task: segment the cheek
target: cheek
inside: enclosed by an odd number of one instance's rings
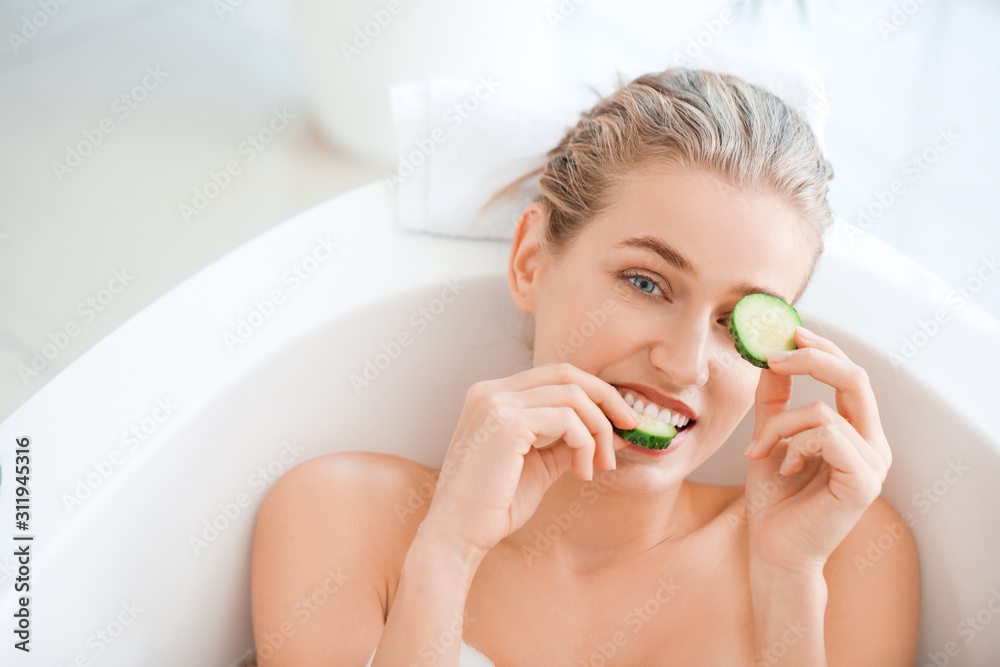
[[[737,355],[728,353],[718,365],[716,388],[716,394],[722,405],[731,406],[732,410],[727,410],[733,417],[733,424],[737,423],[753,405],[755,394],[761,371]]]
[[[622,330],[628,330],[623,321],[623,309],[618,296],[593,276],[593,269],[573,273],[568,269],[550,274],[535,314],[535,364],[568,362],[583,368],[600,365],[602,356],[611,353],[621,346]]]
[[[555,310],[536,320],[536,364],[568,362],[585,369],[602,365],[606,355],[615,354],[620,345],[614,331],[616,323],[614,317],[601,308],[590,303],[574,303],[567,300]]]

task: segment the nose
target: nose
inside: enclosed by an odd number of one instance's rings
[[[650,363],[665,373],[676,386],[681,387],[702,386],[707,382],[709,375],[710,318],[694,312],[689,312],[672,319],[666,331],[652,347],[650,354]]]

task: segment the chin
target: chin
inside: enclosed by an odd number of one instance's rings
[[[693,471],[687,467],[650,464],[632,456],[621,456],[619,451],[616,470],[608,471],[601,469],[594,469],[594,482],[610,490],[631,495],[653,495],[664,492],[681,484],[686,476]]]
[[[702,437],[678,437],[665,450],[655,451],[632,445],[616,451],[617,469],[610,471],[595,468],[594,481],[620,492],[637,495],[649,495],[663,492],[680,484],[719,449],[720,443],[707,452]],[[692,432],[692,436],[701,436],[705,434]],[[702,423],[698,426],[703,429],[707,424]]]

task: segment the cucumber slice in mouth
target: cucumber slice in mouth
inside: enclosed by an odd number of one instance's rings
[[[654,450],[666,449],[672,440],[678,433],[678,429],[671,424],[650,417],[646,415],[640,415],[642,421],[636,429],[626,430],[620,429],[612,424],[613,431],[625,440],[634,444]]]
[[[742,298],[735,306],[729,318],[729,332],[733,339],[737,350],[743,358],[755,366],[765,369],[769,368],[766,359],[767,352],[798,349],[794,339],[794,331],[802,322],[795,308],[782,299],[763,294],[752,294]]]

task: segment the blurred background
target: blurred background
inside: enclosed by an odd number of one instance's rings
[[[627,0],[511,0],[503,3],[451,0],[368,0],[344,3],[309,0],[6,0],[0,8],[0,359],[0,421],[66,366],[139,310],[222,255],[298,212],[364,183],[383,178],[396,167],[387,86],[394,81],[432,76],[493,77],[539,87],[589,82],[617,71],[652,71],[679,64],[695,66],[714,52],[783,50],[811,64],[824,78],[816,93],[829,107],[824,143],[835,170],[831,201],[840,216],[912,257],[992,315],[999,316],[1000,203],[997,196],[1000,97],[1000,3],[987,0],[743,0],[699,3]]]

